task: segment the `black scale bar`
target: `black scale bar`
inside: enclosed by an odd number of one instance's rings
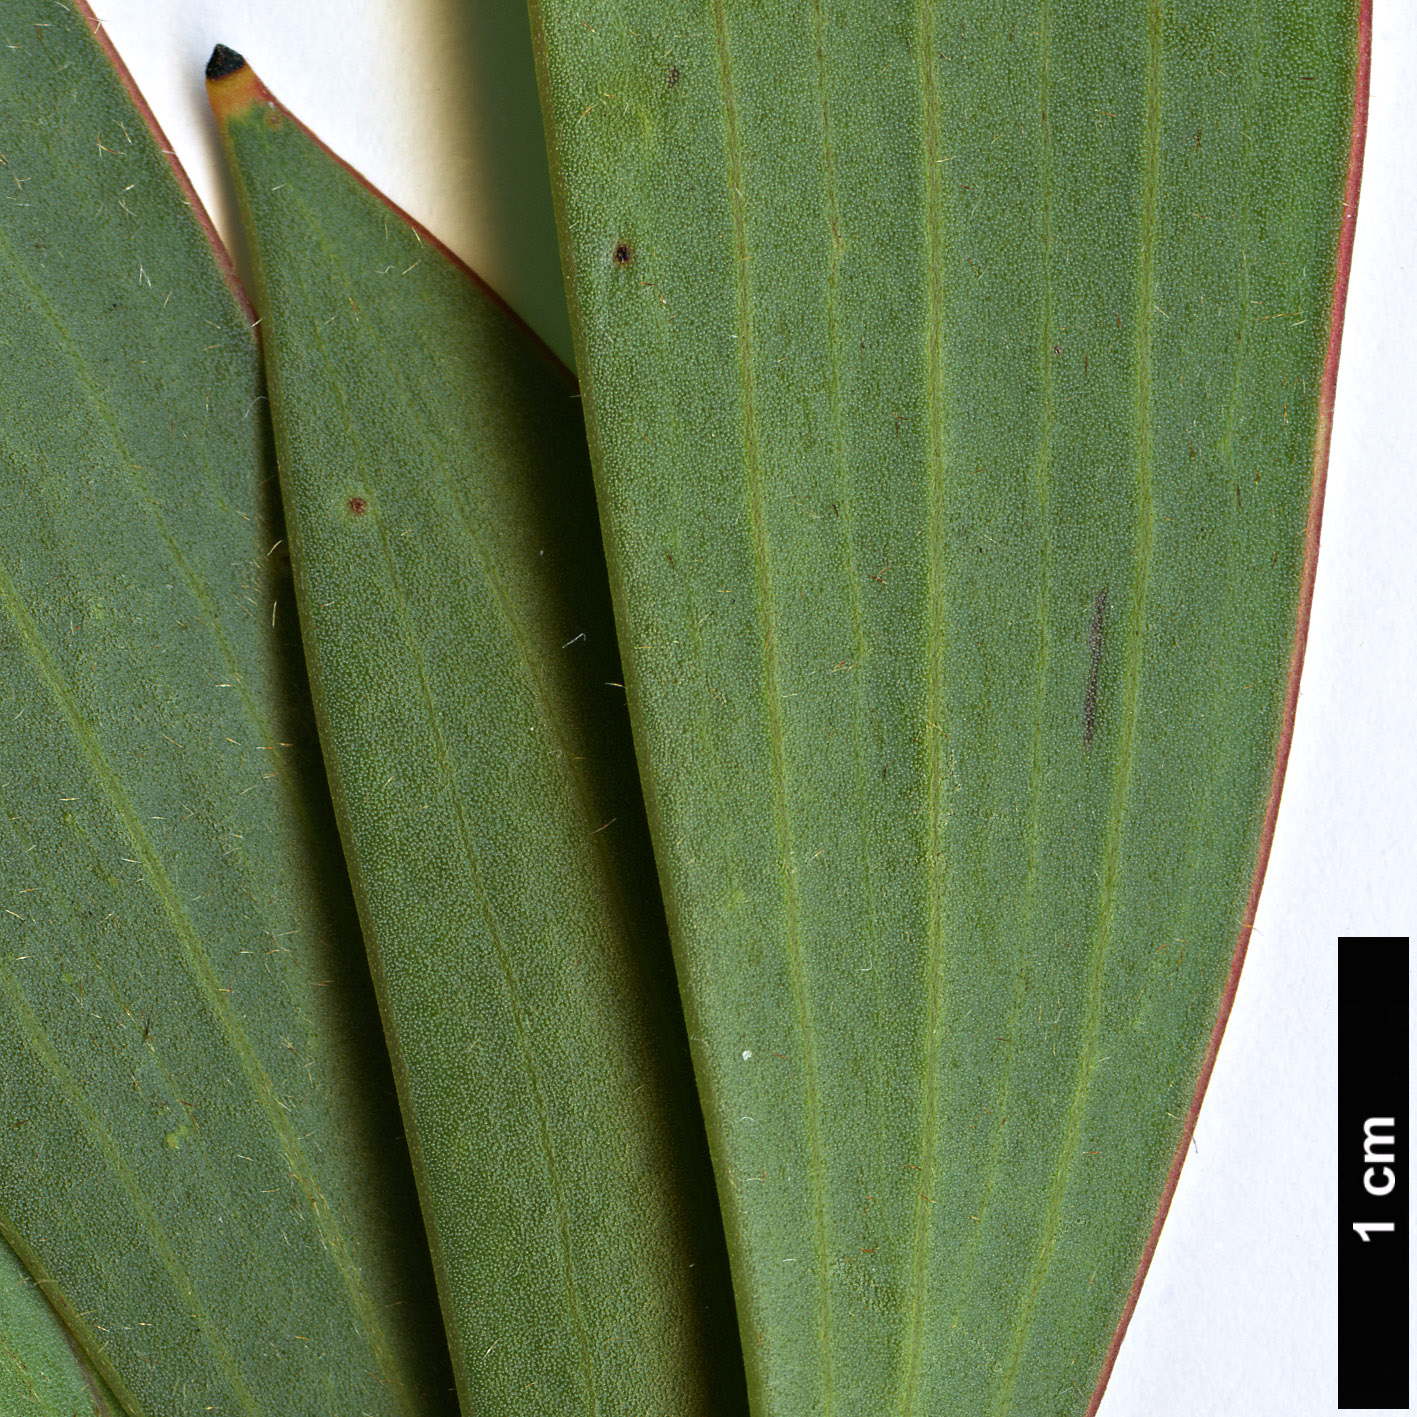
[[[1408,1117],[1408,938],[1339,938],[1338,1145],[1338,1409],[1405,1410],[1408,1406],[1409,1240],[1407,1214],[1410,1159]]]

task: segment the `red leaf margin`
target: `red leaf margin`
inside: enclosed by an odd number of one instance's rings
[[[1198,1080],[1147,1242],[1085,1416],[1096,1416],[1156,1249],[1175,1192],[1234,1001],[1269,860],[1291,744],[1312,606],[1329,457],[1338,367],[1355,232],[1369,107],[1372,37],[1372,0],[1358,0],[1356,70],[1352,123],[1325,362],[1321,378],[1311,487],[1300,595],[1283,717],[1256,865],[1232,962]]]
[[[251,326],[259,324],[253,306],[240,280],[231,256],[207,210],[150,107],[104,27],[104,22],[97,17],[87,0],[74,0],[74,7],[112,67],[139,115],[150,131],[161,153],[166,159],[194,217],[206,236],[222,275]]]

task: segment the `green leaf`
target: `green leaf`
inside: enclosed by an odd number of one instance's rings
[[[64,8],[10,1],[0,64],[0,345],[9,371],[0,392],[0,801],[0,1228],[126,1408],[134,1413],[342,1411],[400,1414],[447,1409],[451,1386],[405,1142],[310,719],[254,336],[178,177],[85,21]]]
[[[755,1413],[1072,1414],[1090,1410],[1171,1190],[1243,954],[1278,797],[1311,582],[1336,347],[1335,294],[1359,55],[1357,0],[1084,4],[1072,0],[791,6],[719,0],[691,11],[531,0],[562,248],[637,741],[729,1237]]]
[[[72,1342],[61,1321],[11,1249],[0,1242],[0,1412],[33,1414],[37,1417],[70,1417],[84,1410],[98,1417],[119,1417],[123,1410]]]
[[[411,1136],[465,1411],[729,1414],[745,1407],[726,1257],[636,775],[579,406],[570,377],[465,269],[321,148],[230,51],[217,51],[210,90],[250,236],[301,612],[326,760]]]

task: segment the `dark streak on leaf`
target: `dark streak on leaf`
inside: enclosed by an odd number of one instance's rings
[[[1098,677],[1104,639],[1103,629],[1108,592],[1105,586],[1095,598],[1091,623],[1088,636],[1089,656],[1090,660],[1088,681],[1083,705],[1084,745],[1090,751],[1094,734]]]

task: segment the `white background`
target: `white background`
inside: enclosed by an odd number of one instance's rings
[[[1238,997],[1175,1202],[1101,1411],[1103,1417],[1315,1417],[1335,1411],[1336,936],[1411,933],[1417,925],[1417,748],[1410,737],[1417,668],[1412,629],[1417,612],[1417,359],[1417,299],[1411,231],[1417,204],[1417,11],[1378,0],[1367,155],[1340,375],[1317,588],[1290,767],[1268,877]],[[235,219],[204,95],[201,70],[215,41],[240,50],[291,110],[493,283],[569,361],[570,355],[525,13],[520,0],[98,0],[98,11],[222,231],[230,235]]]

